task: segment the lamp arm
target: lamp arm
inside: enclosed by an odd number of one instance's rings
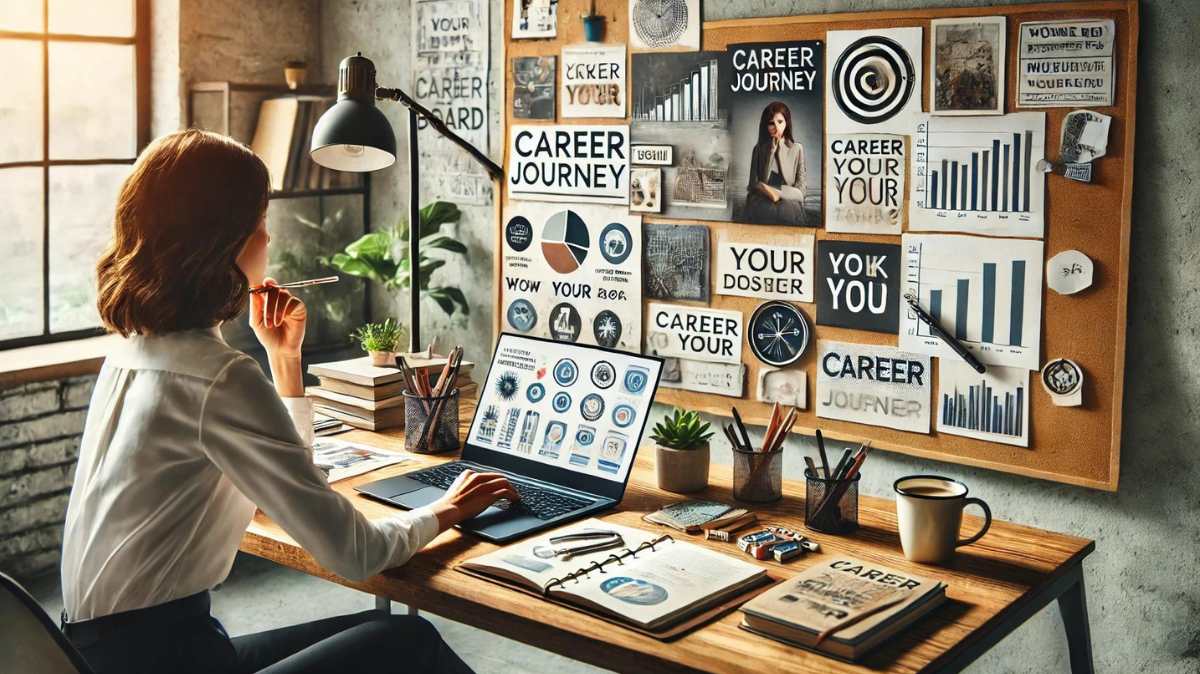
[[[503,169],[479,150],[456,134],[435,114],[414,100],[401,89],[378,87],[375,94],[377,99],[396,100],[427,121],[439,134],[453,142],[467,152],[488,171],[491,176],[496,179],[503,179]]]

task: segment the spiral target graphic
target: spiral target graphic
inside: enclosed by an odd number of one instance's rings
[[[896,41],[880,36],[868,36],[855,41],[842,52],[835,65],[832,78],[834,100],[843,113],[856,122],[864,124],[876,124],[890,119],[905,106],[912,94],[915,82],[915,71],[909,54]]]

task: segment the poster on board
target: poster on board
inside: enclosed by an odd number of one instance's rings
[[[645,298],[652,299],[687,300],[708,302],[709,296],[710,245],[708,227],[701,225],[648,224],[644,225],[645,239],[644,255],[645,263]]]
[[[1006,16],[937,19],[931,20],[931,32],[933,43],[930,70],[930,113],[936,115],[966,115],[999,114],[1004,113],[1006,72]]]
[[[1022,368],[988,367],[986,373],[980,374],[964,362],[942,357],[939,362],[937,432],[1024,447],[1028,447],[1030,402],[1029,387],[1029,370]]]
[[[626,114],[626,51],[624,45],[611,45],[595,43],[563,46],[562,56],[561,113],[563,118],[624,118]]]
[[[813,302],[813,235],[802,235],[788,238],[794,245],[779,245],[736,240],[723,232],[718,239],[716,276],[714,282],[717,294],[757,298],[803,302]]]
[[[428,108],[459,136],[486,154],[488,147],[489,4],[487,0],[414,0],[412,8],[412,90],[414,100]],[[489,174],[467,153],[432,129],[424,119],[419,119],[419,160],[421,167],[421,189],[425,199],[443,198],[461,204],[489,204],[492,200],[492,180]]]
[[[554,38],[557,33],[557,8],[558,0],[515,0],[513,13],[512,34],[512,39],[543,38]]]
[[[1041,241],[948,235],[905,234],[902,240],[905,257],[903,294],[912,294],[926,311],[984,364],[1039,370],[1044,247]],[[941,357],[943,362],[960,358],[906,307],[901,311],[899,346],[905,349]]]
[[[556,56],[529,56],[527,57],[515,57],[511,60],[513,84],[512,117],[516,119],[528,119],[551,120],[555,119],[555,108]]]
[[[743,340],[743,322],[741,312],[709,309],[650,302],[647,308],[648,324],[646,328],[645,354],[729,364],[740,365]]]
[[[745,366],[741,364],[720,363],[678,358],[665,358],[659,386],[670,388],[741,398],[745,388]]]
[[[701,24],[702,20],[700,0],[628,0],[628,24],[630,28],[630,47],[635,50],[698,50],[700,46]]]
[[[917,121],[911,153],[911,173],[908,230],[913,231],[944,231],[1003,236],[1040,238],[1044,236],[1045,174],[1039,167],[1045,156],[1045,112],[1021,112],[1003,115],[970,117],[923,116]]]
[[[928,355],[905,352],[890,346],[845,343],[819,339],[815,409],[818,417],[867,424],[923,434],[930,433],[932,377],[931,359]]]
[[[1113,104],[1116,78],[1114,57],[1115,23],[1110,19],[1074,19],[1062,21],[1020,23],[1018,65],[1018,107],[1057,107],[1108,106]]]
[[[879,134],[827,134],[826,139],[827,202],[825,225],[828,232],[882,234],[901,234],[905,213],[906,140],[904,136]]]
[[[824,46],[821,41],[788,42],[732,44],[722,57],[728,73],[730,108],[730,133],[734,152],[729,178],[729,192],[732,203],[732,220],[739,223],[820,227],[822,223],[822,162],[820,152],[824,132],[823,115],[823,66]]]
[[[633,163],[663,166],[662,215],[669,218],[729,221],[732,217],[729,176],[731,156],[728,105],[728,86],[721,68],[722,51],[678,53],[633,53],[631,59],[631,140],[635,149]]]
[[[818,287],[817,294],[817,324],[894,334],[898,331],[901,278],[901,249],[900,245],[853,241],[821,240],[817,245]]]
[[[565,201],[625,205],[629,200],[629,127],[621,125],[512,125],[509,131],[510,142],[506,175],[508,198],[515,200]]]
[[[901,27],[884,29],[827,31],[826,100],[825,104],[827,131],[831,133],[877,133],[910,134],[915,115],[921,114],[922,27]]]
[[[577,204],[567,205],[510,202],[504,211],[501,293],[504,330],[565,341],[592,344],[638,353],[641,345],[641,291],[642,237],[640,217],[618,207]]]

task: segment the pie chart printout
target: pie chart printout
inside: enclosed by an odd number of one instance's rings
[[[590,242],[589,234],[585,221],[571,209],[555,213],[547,219],[542,232],[542,252],[549,266],[558,273],[567,274],[573,272],[582,265],[588,254]]]

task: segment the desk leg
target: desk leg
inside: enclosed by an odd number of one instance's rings
[[[1075,571],[1076,581],[1059,596],[1058,602],[1068,641],[1072,674],[1092,674],[1094,670],[1092,648],[1084,582],[1082,569]]]
[[[376,595],[375,598],[375,608],[388,614],[391,614],[391,601],[387,597]]]

